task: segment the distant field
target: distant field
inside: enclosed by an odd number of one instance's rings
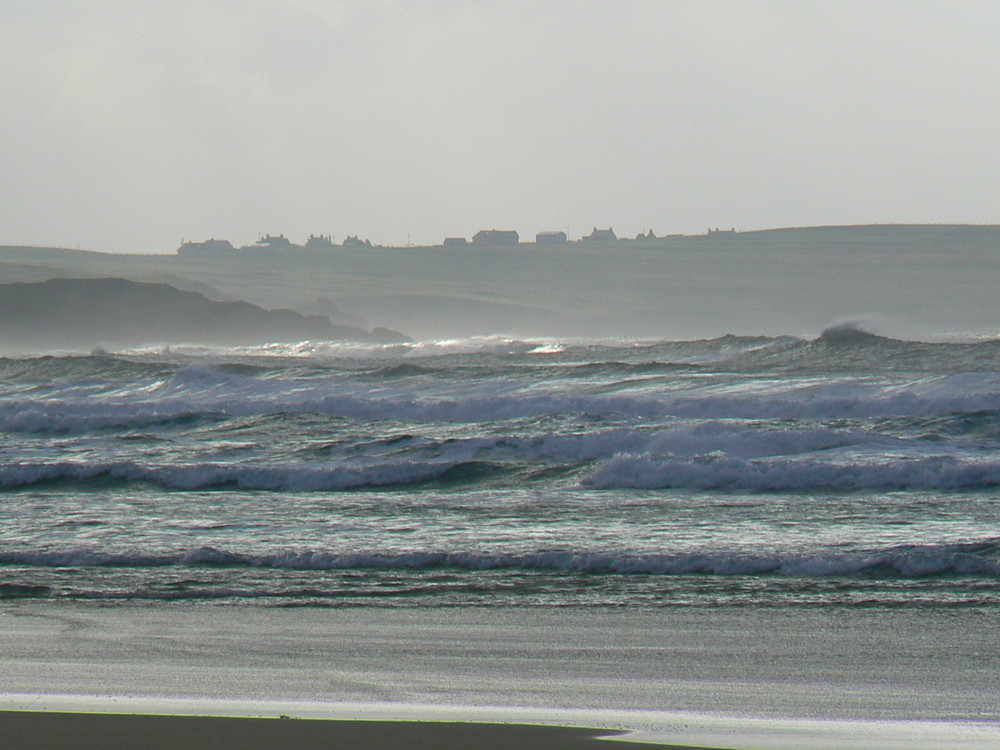
[[[473,247],[341,248],[323,252],[289,251],[221,258],[195,258],[172,255],[119,255],[49,248],[0,247],[0,282],[35,281],[54,276],[111,276],[163,282],[198,291],[247,300],[268,307],[297,307],[324,296],[346,311],[363,315],[369,324],[396,328],[421,338],[478,334],[700,337],[729,333],[812,334],[843,318],[874,316],[898,335],[1000,331],[994,298],[1000,282],[1000,226],[924,225],[875,225],[871,226],[798,228],[638,241],[591,242],[488,248]]]

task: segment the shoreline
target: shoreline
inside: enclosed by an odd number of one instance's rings
[[[0,660],[4,674],[0,709],[27,711],[251,717],[497,724],[536,724],[630,732],[604,742],[658,743],[650,747],[755,748],[762,750],[937,750],[942,747],[969,750],[1000,745],[1000,717],[990,636],[993,610],[964,610],[961,619],[935,610],[835,608],[788,611],[677,609],[658,611],[447,609],[322,610],[180,606],[121,606],[19,602],[0,608]],[[854,655],[876,653],[879,660]]]
[[[106,750],[130,750],[138,746],[161,750],[183,747],[211,747],[215,750],[275,750],[292,747],[327,748],[349,747],[358,750],[460,750],[474,746],[480,750],[512,750],[531,747],[541,750],[595,750],[610,738],[627,750],[712,750],[685,745],[654,743],[628,739],[627,732],[605,729],[533,724],[470,722],[365,720],[288,717],[266,717],[53,711],[0,709],[0,734],[18,750],[69,750],[81,747],[100,747]]]

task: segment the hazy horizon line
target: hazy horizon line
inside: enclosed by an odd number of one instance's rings
[[[668,232],[654,235],[653,240],[706,238],[719,234],[749,234],[801,230],[850,229],[885,227],[906,228],[1000,228],[1000,223],[972,222],[925,222],[913,221],[854,223],[794,224],[745,229],[728,226],[708,227],[705,233]],[[175,255],[177,248],[162,252],[123,251],[83,247],[79,244],[72,247],[54,244],[34,243],[7,243],[0,244],[0,248],[19,248],[76,251],[113,255]],[[370,248],[393,249],[443,247],[444,239],[464,236],[456,234],[443,238],[441,242],[431,244],[423,243],[393,244],[371,241]],[[643,241],[628,233],[611,240],[590,240],[598,242],[626,241],[630,242]],[[229,241],[224,238],[211,237],[204,240],[193,240],[181,238],[180,245],[188,243],[197,244],[214,240]],[[266,237],[284,237],[284,233],[274,234],[260,233],[255,243]],[[571,238],[567,236],[566,244],[586,241],[588,237]],[[519,230],[491,227],[489,231],[515,231],[520,235]],[[335,237],[333,233],[320,233],[309,235],[319,237]],[[541,244],[531,240],[519,240],[518,244]],[[234,244],[235,250],[252,246],[252,243],[241,245]],[[343,236],[361,238],[361,234],[347,234]],[[542,230],[535,235],[545,232],[556,232],[565,230]],[[480,245],[477,247],[503,247],[500,245]],[[293,246],[301,248],[299,244],[292,242]],[[470,240],[469,246],[475,246]]]

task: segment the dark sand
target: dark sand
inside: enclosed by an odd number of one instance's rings
[[[151,750],[296,750],[300,749],[377,750],[567,750],[664,749],[678,746],[632,742],[603,743],[597,737],[610,735],[608,730],[529,725],[472,723],[326,720],[319,719],[263,718],[53,712],[41,711],[0,711],[0,745],[11,750],[78,750],[82,748],[100,748],[104,750],[135,750],[142,747]]]

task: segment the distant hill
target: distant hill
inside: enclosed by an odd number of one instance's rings
[[[33,282],[66,277],[125,278],[141,282],[161,282],[221,300],[241,299],[264,308],[320,314],[339,324],[400,328],[420,339],[445,339],[494,334],[519,337],[615,337],[696,338],[727,334],[815,335],[839,321],[876,316],[892,324],[892,335],[998,335],[1000,325],[995,298],[1000,282],[1000,225],[883,225],[800,227],[638,239],[515,245],[506,247],[340,247],[327,251],[291,249],[212,256],[124,255],[55,249],[0,246],[0,283]]]
[[[326,317],[304,315],[288,310],[267,310],[243,301],[213,301],[198,293],[182,291],[166,284],[143,283],[116,278],[53,279],[38,283],[17,283],[0,285],[0,350],[39,351],[54,348],[89,350],[99,345],[128,346],[175,343],[225,345],[244,345],[309,339],[378,341],[406,339],[399,333],[388,331],[368,332],[359,328],[333,325]]]

